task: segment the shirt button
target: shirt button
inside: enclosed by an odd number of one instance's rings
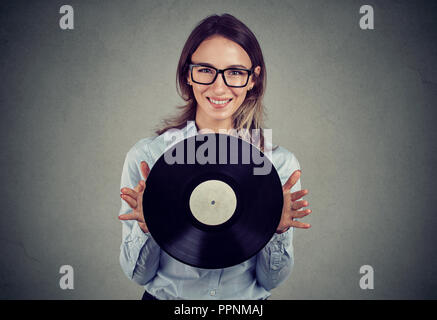
[[[216,290],[211,290],[210,293],[211,296],[215,296],[216,294]]]

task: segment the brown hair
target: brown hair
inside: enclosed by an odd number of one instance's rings
[[[245,99],[241,105],[233,115],[233,126],[237,131],[244,130],[250,135],[251,129],[260,129],[260,149],[264,152],[264,136],[262,132],[265,114],[264,107],[262,100],[264,95],[266,84],[266,71],[262,52],[256,37],[246,25],[232,15],[226,13],[221,15],[211,15],[202,20],[194,29],[189,36],[183,48],[178,64],[176,78],[176,85],[179,96],[187,103],[177,107],[181,112],[177,115],[163,120],[163,128],[155,131],[159,135],[172,128],[180,129],[186,126],[187,121],[195,120],[197,103],[191,87],[187,82],[188,73],[192,55],[204,40],[214,35],[220,35],[238,44],[246,51],[250,58],[252,63],[252,67],[260,66],[261,70],[259,75],[253,74],[252,76],[255,81],[255,85],[247,94]]]

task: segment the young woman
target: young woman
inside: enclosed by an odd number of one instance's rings
[[[165,121],[165,126],[156,132],[157,136],[143,139],[136,143],[127,154],[121,178],[121,191],[122,205],[118,216],[122,223],[122,239],[120,261],[123,270],[128,277],[146,289],[143,299],[268,299],[271,289],[276,287],[289,276],[294,262],[292,242],[293,228],[310,228],[308,224],[293,219],[307,216],[312,210],[304,209],[309,203],[301,199],[309,190],[301,190],[299,163],[294,154],[281,147],[273,148],[272,161],[281,179],[284,198],[282,216],[275,235],[257,255],[238,265],[222,269],[202,269],[189,266],[171,257],[158,246],[148,231],[142,208],[142,199],[149,170],[164,152],[167,146],[166,132],[170,129],[182,129],[184,139],[206,129],[214,131],[236,129],[261,129],[264,110],[262,102],[266,80],[266,72],[262,52],[254,34],[240,21],[230,14],[210,16],[201,21],[189,36],[182,51],[177,71],[177,83],[180,95],[186,102],[178,116]]]

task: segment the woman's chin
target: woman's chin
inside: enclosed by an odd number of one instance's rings
[[[207,116],[212,118],[216,120],[225,120],[230,117],[231,117],[232,113],[230,108],[227,107],[218,109],[213,107],[209,107],[208,109]]]

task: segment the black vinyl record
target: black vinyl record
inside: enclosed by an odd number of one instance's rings
[[[180,141],[167,150],[153,166],[147,179],[143,200],[144,217],[151,235],[160,247],[171,256],[184,263],[199,268],[215,269],[233,266],[245,261],[260,251],[272,237],[279,223],[282,211],[283,197],[281,181],[272,163],[258,148],[242,139],[231,135],[210,133],[196,135]],[[194,214],[194,207],[201,215],[203,208],[208,212],[227,213],[226,219],[219,223],[205,223]],[[203,199],[203,194],[198,192],[204,186],[208,186],[208,199]],[[262,168],[270,169],[263,173]],[[200,210],[193,204],[200,205]],[[215,201],[215,196],[221,200]]]

